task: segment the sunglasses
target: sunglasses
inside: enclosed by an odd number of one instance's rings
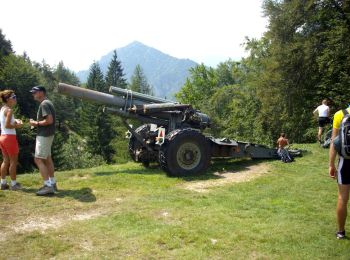
[[[12,99],[16,99],[16,95],[13,95],[8,98]]]

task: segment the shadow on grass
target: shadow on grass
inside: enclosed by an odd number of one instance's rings
[[[85,188],[87,187],[76,190],[67,190],[59,189],[59,191],[54,194],[45,197],[56,197],[61,198],[70,197],[77,200],[81,202],[94,202],[96,201],[96,197],[95,196],[92,192],[91,188]],[[37,192],[37,189],[35,189],[23,188],[22,191],[28,193],[33,193]]]
[[[266,162],[271,160],[246,159],[242,159],[213,159],[211,165],[207,171],[203,174],[199,175],[183,176],[168,176],[175,178],[180,178],[187,181],[206,180],[213,179],[219,179],[224,178],[214,173],[221,172],[230,172],[230,171],[238,173],[242,171],[248,170],[250,166],[255,165]],[[119,173],[130,174],[135,174],[154,175],[156,174],[161,175],[165,175],[166,173],[162,171],[158,164],[152,164],[150,168],[136,169],[124,169],[109,171],[103,171],[94,173],[95,176],[107,176],[114,175]]]
[[[206,173],[200,175],[186,176],[178,177],[180,178],[187,181],[194,181],[203,180],[218,179],[225,178],[218,175],[215,173],[222,172],[222,173],[229,172],[233,172],[238,173],[242,171],[249,170],[249,167],[270,161],[272,160],[270,159],[253,159],[255,160],[249,159],[213,159],[212,162],[211,166],[209,168]]]
[[[120,169],[111,171],[107,171],[95,172],[94,175],[97,176],[107,176],[114,175],[119,173],[132,174],[143,174],[147,175],[164,174],[164,173],[160,168],[159,166],[155,164],[156,165],[151,165],[150,167],[146,168],[146,167],[139,169]]]

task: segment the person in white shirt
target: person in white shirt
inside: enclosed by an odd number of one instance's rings
[[[1,190],[11,189],[12,190],[19,190],[23,187],[16,181],[16,173],[19,150],[16,134],[16,128],[20,128],[24,125],[22,121],[14,118],[13,109],[17,102],[16,96],[13,90],[5,90],[0,92],[0,99],[4,104],[0,110],[0,122],[1,126],[0,147],[2,151],[3,158],[3,162],[1,164]],[[9,172],[11,180],[11,185],[7,185],[6,177]]]
[[[318,123],[319,125],[317,139],[318,137],[318,142],[321,143],[321,138],[324,126],[331,122],[329,117],[330,113],[329,105],[328,107],[327,102],[327,101],[325,98],[322,102],[322,104],[317,107],[313,112],[314,115],[318,114]]]

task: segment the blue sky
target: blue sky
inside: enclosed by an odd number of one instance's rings
[[[14,50],[18,54],[22,54],[25,50],[32,60],[40,62],[44,59],[50,66],[55,66],[62,60],[66,66],[75,71],[86,69],[95,61],[114,49],[122,47],[134,41],[139,41],[177,58],[187,58],[211,66],[215,66],[220,62],[230,58],[236,60],[246,55],[242,46],[246,35],[251,38],[260,38],[266,29],[267,19],[262,16],[261,0],[149,0],[145,1],[139,0],[36,0],[27,1],[23,0],[0,0],[0,5],[2,10],[0,18],[0,26],[7,39],[11,40]]]

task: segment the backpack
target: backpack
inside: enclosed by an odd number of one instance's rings
[[[335,149],[339,154],[341,156],[345,159],[350,159],[350,115],[347,109],[343,110],[342,110],[344,116],[342,120],[340,129],[339,134],[334,140],[334,145]]]

